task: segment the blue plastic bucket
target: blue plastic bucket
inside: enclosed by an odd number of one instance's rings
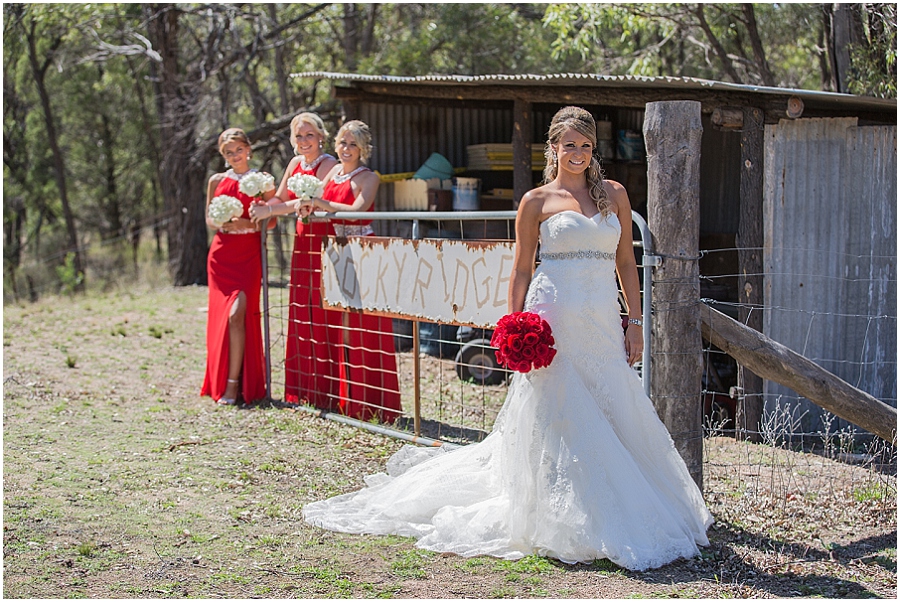
[[[453,190],[453,210],[458,211],[477,211],[479,207],[480,179],[474,178],[463,178],[459,177],[454,179]]]

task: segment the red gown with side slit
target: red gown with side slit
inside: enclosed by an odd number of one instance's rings
[[[285,346],[285,401],[292,403],[309,403],[319,408],[334,411],[339,411],[339,355],[341,339],[341,313],[323,309],[320,295],[322,239],[335,233],[330,222],[313,220],[307,224],[297,221],[291,264],[289,321]],[[291,175],[301,174],[315,176],[318,166],[327,155],[321,156],[305,169],[300,162]],[[290,200],[298,198],[288,190]]]
[[[392,319],[354,312],[344,313],[346,329],[344,340],[344,353],[339,354],[340,400],[340,410],[343,414],[366,421],[376,416],[383,422],[391,423],[400,415],[401,407],[394,343]],[[323,199],[339,204],[352,205],[355,199],[351,186],[352,177],[340,183],[332,180],[325,184]],[[338,235],[371,235],[370,220],[346,221],[337,219],[332,226]]]
[[[226,233],[219,231],[214,235],[208,255],[207,267],[208,271],[207,364],[201,395],[218,400],[223,396],[227,383],[229,367],[229,319],[230,311],[240,292],[244,292],[246,298],[245,327],[246,336],[239,392],[246,403],[266,398],[265,364],[261,331],[261,318],[260,303],[261,277],[260,232],[253,230],[241,233]],[[254,199],[240,192],[238,176],[230,170],[216,188],[214,196],[227,195],[239,199],[245,208],[241,217],[249,219],[248,208]]]

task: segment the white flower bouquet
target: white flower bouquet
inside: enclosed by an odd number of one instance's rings
[[[301,174],[297,174],[290,177],[287,181],[287,188],[297,196],[300,201],[308,201],[315,197],[321,197],[324,189],[323,183],[316,176]]]
[[[319,197],[323,194],[324,188],[323,182],[313,175],[295,174],[288,179],[286,183],[288,189],[296,195],[299,201],[308,201],[315,197]],[[309,224],[309,216],[306,216],[301,219],[302,224]]]
[[[265,193],[275,188],[274,177],[268,173],[255,171],[244,175],[240,180],[239,187],[240,192],[249,196],[259,198]]]
[[[234,197],[226,195],[221,195],[213,198],[210,202],[208,212],[210,220],[219,228],[225,223],[236,217],[240,217],[243,212],[243,205],[240,200]]]

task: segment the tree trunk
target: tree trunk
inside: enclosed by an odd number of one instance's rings
[[[75,286],[76,291],[84,291],[84,266],[79,246],[74,216],[68,198],[64,158],[60,148],[49,94],[46,84],[46,72],[52,61],[53,54],[61,43],[62,38],[55,38],[52,42],[46,58],[42,64],[38,62],[36,43],[36,22],[32,19],[30,27],[26,32],[29,54],[29,61],[41,102],[47,135],[47,141],[51,149],[55,177],[65,220],[68,237],[68,248],[65,252],[74,254],[74,266],[76,273],[83,275]]]
[[[823,91],[835,91],[837,87],[835,81],[831,59],[831,54],[826,45],[826,41],[831,39],[831,13],[827,4],[822,7],[822,18],[820,22],[820,27],[817,33],[817,46],[824,50],[818,53],[819,59],[819,66],[821,77]]]
[[[700,206],[699,197],[701,122],[701,105],[696,101],[647,102],[643,129],[646,143],[648,166],[648,222],[653,235],[656,253],[665,258],[653,275],[652,362],[645,370],[651,370],[651,397],[658,413],[671,434],[677,448],[697,484],[702,486],[702,406],[701,399],[703,364],[700,330],[699,245]]]
[[[105,113],[101,113],[100,119],[101,123],[101,138],[103,142],[104,170],[106,189],[105,194],[106,198],[105,209],[108,224],[105,238],[112,239],[124,235],[121,206],[117,186],[115,168],[115,162],[113,150],[114,141],[109,118]]]
[[[830,30],[831,36],[828,40],[828,49],[832,59],[832,68],[836,85],[836,91],[840,93],[847,93],[849,88],[849,76],[851,65],[850,49],[852,45],[864,43],[865,35],[860,15],[861,5],[857,4],[851,4],[835,3],[830,9]]]
[[[207,283],[206,259],[208,247],[205,219],[205,191],[206,169],[196,143],[199,77],[180,74],[178,37],[179,29],[179,10],[172,5],[145,5],[145,13],[148,18],[148,37],[162,58],[161,65],[151,62],[151,69],[155,87],[161,146],[160,177],[165,212],[168,217],[167,232],[169,267],[175,286]]]
[[[3,264],[8,283],[12,288],[14,300],[18,300],[19,295],[16,280],[16,272],[21,262],[22,246],[22,237],[26,220],[26,205],[23,197],[18,196],[11,198],[7,196],[4,200],[4,210],[9,209],[12,216],[4,216],[3,231]]]
[[[370,56],[374,49],[375,35],[375,29],[379,4],[375,3],[367,4],[367,20],[363,32],[361,41],[360,52],[361,56],[365,58]]]
[[[756,63],[763,83],[767,86],[776,86],[775,79],[768,65],[763,44],[758,29],[753,6],[751,3],[745,3],[741,5],[744,15],[750,41]]]
[[[344,5],[344,15],[343,19],[344,29],[343,45],[346,69],[350,72],[356,71],[357,66],[357,57],[359,45],[359,11],[356,3],[348,3]]]
[[[285,59],[284,53],[285,49],[285,44],[276,44],[274,50],[274,62],[273,66],[276,74],[276,82],[278,86],[280,109],[280,114],[285,114],[290,111],[291,107],[288,90],[288,75],[284,69]],[[268,4],[267,6],[270,18],[273,24],[278,24],[278,19],[277,6],[274,4]]]

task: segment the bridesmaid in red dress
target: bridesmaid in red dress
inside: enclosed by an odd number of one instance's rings
[[[309,403],[322,409],[337,411],[339,386],[340,313],[323,309],[320,296],[321,251],[323,237],[335,234],[328,221],[311,221],[305,224],[297,220],[291,266],[289,319],[285,353],[285,401],[291,403]],[[296,197],[287,187],[287,180],[295,174],[310,175],[323,179],[338,162],[333,156],[323,153],[324,144],[328,136],[323,120],[315,113],[305,112],[297,115],[291,122],[291,142],[297,154],[288,165],[275,197],[267,203],[251,206],[250,215],[256,221],[270,217],[295,213],[297,206]]]
[[[392,422],[399,416],[401,409],[392,324],[391,319],[354,312],[343,313],[343,346],[338,358],[340,371],[340,410],[343,414],[366,421],[376,417],[384,422]],[[301,216],[313,210],[362,212],[373,210],[375,198],[380,182],[379,177],[364,165],[372,151],[370,130],[364,122],[354,120],[343,124],[336,137],[335,147],[340,163],[327,174],[322,197],[303,204],[298,210]],[[374,235],[370,220],[349,221],[345,220],[331,220],[336,236],[361,236]]]
[[[254,171],[249,168],[251,149],[249,140],[242,130],[230,127],[219,136],[219,151],[231,167],[227,172],[214,174],[208,184],[206,208],[207,226],[216,231],[208,255],[207,367],[200,395],[212,397],[220,405],[234,405],[241,397],[246,403],[266,398],[265,366],[261,330],[260,294],[261,280],[260,234],[257,226],[249,218],[248,209],[254,199],[238,190],[242,177]],[[209,214],[210,200],[223,194],[242,201],[243,214],[220,226],[211,221]],[[272,197],[273,189],[263,195],[264,200]]]

